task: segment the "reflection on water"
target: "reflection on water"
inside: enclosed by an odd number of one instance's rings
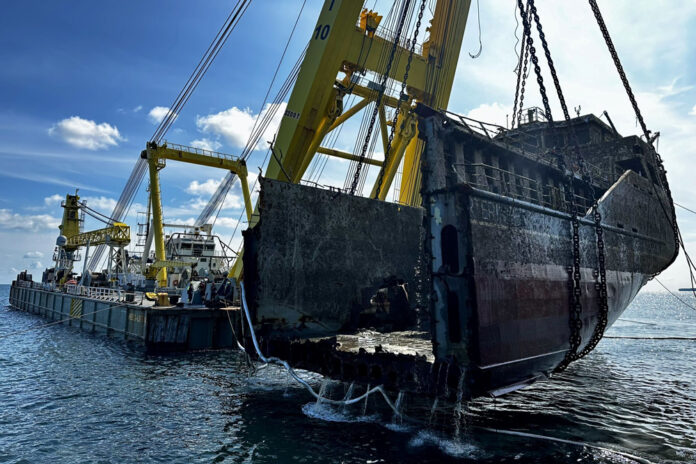
[[[273,366],[251,373],[242,356],[234,352],[211,352],[180,356],[149,356],[128,345],[66,327],[48,327],[13,337],[1,338],[4,334],[41,324],[40,318],[0,309],[0,462],[213,462],[296,463],[465,462],[575,462],[626,463],[634,460],[609,451],[530,437],[502,435],[483,428],[526,432],[626,452],[654,462],[696,462],[696,342],[683,340],[604,339],[593,353],[559,377],[497,400],[481,399],[463,407],[460,440],[451,435],[453,408],[404,396],[404,411],[420,412],[426,423],[431,418],[432,426],[395,420],[377,398],[346,408],[317,403],[304,391],[291,382],[284,371]],[[696,314],[666,295],[644,294],[638,299],[609,333],[614,336],[696,336]],[[344,396],[347,386],[334,384],[327,389],[333,399]],[[7,304],[7,287],[0,287],[0,305]],[[321,379],[314,375],[312,380],[318,389]]]

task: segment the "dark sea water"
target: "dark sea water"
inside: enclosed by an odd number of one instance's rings
[[[43,324],[42,318],[7,309],[9,287],[0,285],[0,463],[152,462],[327,463],[402,463],[478,462],[491,463],[576,462],[601,463],[662,462],[696,462],[696,340],[604,339],[589,357],[572,365],[564,374],[502,399],[477,400],[465,408],[466,425],[457,438],[442,429],[396,423],[386,414],[377,414],[379,399],[372,399],[364,416],[361,404],[347,409],[316,405],[308,393],[289,381],[283,370],[270,366],[253,374],[239,353],[224,351],[175,356],[151,356],[121,342],[58,325],[10,335]],[[696,313],[666,294],[641,294],[607,335],[622,337],[696,337]],[[542,437],[516,436],[483,430],[487,428],[535,434]],[[449,422],[448,410],[435,414],[433,423]],[[639,456],[638,462],[608,449]],[[543,437],[580,442],[568,444]],[[694,307],[694,298],[683,296]]]

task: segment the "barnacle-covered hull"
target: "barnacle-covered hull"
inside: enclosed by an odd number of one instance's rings
[[[426,211],[426,261],[430,263],[432,328],[435,354],[439,358],[453,357],[466,366],[472,394],[508,391],[552,372],[564,359],[570,347],[572,295],[571,272],[574,258],[571,215],[561,208],[553,208],[554,192],[549,185],[566,189],[564,176],[573,175],[552,164],[543,164],[520,152],[519,147],[472,131],[466,121],[456,121],[437,112],[421,120],[421,129],[427,145],[423,158],[423,204]],[[581,306],[580,351],[590,342],[600,321],[599,250],[602,246],[605,264],[608,311],[606,328],[614,323],[649,279],[667,267],[675,258],[676,246],[671,221],[671,204],[667,195],[648,178],[628,169],[604,190],[598,181],[595,186],[603,233],[599,244],[591,207],[579,221],[580,298]],[[575,200],[582,205],[581,191]]]
[[[337,192],[267,180],[262,182],[259,223],[245,234],[245,277],[253,319],[267,351],[298,366],[339,379],[438,396],[504,394],[553,373],[571,349],[571,335],[581,336],[579,350],[590,344],[600,320],[599,249],[603,250],[607,291],[607,327],[613,324],[648,280],[673,262],[676,250],[669,197],[657,186],[649,159],[616,134],[594,142],[609,144],[615,158],[605,157],[590,137],[584,148],[590,168],[606,176],[577,183],[573,196],[583,213],[579,219],[579,240],[581,327],[571,330],[573,242],[571,214],[567,211],[568,176],[581,176],[564,167],[572,162],[524,151],[518,133],[481,134],[443,113],[421,110],[420,137],[426,142],[422,158],[422,210],[365,199]],[[597,195],[603,238],[599,244],[592,209],[593,195]],[[591,120],[578,122],[578,130],[597,124]],[[619,165],[614,171],[601,165],[596,159]]]

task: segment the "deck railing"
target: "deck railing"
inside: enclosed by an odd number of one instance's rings
[[[123,301],[125,294],[123,290],[119,289],[114,289],[103,287],[89,287],[71,284],[65,286],[66,293],[79,296],[83,296],[91,298],[113,301]]]

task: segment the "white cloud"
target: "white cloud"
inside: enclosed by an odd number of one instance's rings
[[[52,206],[60,204],[61,202],[65,197],[58,194],[55,194],[44,198],[44,202],[46,206]]]
[[[512,107],[500,104],[500,103],[495,102],[491,104],[484,103],[469,111],[466,116],[473,119],[480,121],[499,125],[505,128],[508,122],[507,120],[512,111]]]
[[[26,259],[34,259],[41,258],[45,255],[42,252],[38,251],[31,251],[26,253],[25,253],[23,257]]]
[[[134,108],[133,107],[133,112],[136,113],[142,110],[143,108],[143,106],[141,105],[139,105]]]
[[[87,206],[103,214],[110,215],[115,207],[117,202],[115,199],[102,196],[98,197],[83,197],[82,200],[86,202]]]
[[[185,219],[177,218],[163,221],[167,224],[174,225],[186,225],[190,226],[194,225],[195,221],[195,219],[191,217]]]
[[[209,179],[204,182],[200,183],[195,180],[189,184],[190,185],[186,188],[186,192],[195,195],[212,195],[217,189],[221,182],[221,180],[217,179]]]
[[[157,124],[161,123],[164,118],[169,114],[170,110],[168,107],[156,106],[151,109],[148,114],[148,118],[153,124]],[[174,119],[179,116],[174,112]]]
[[[228,217],[218,217],[215,223],[215,227],[218,228],[228,228],[232,229],[236,227],[238,223],[237,219],[232,218]]]
[[[216,140],[212,140],[205,138],[194,140],[190,143],[192,147],[210,151],[216,151],[221,148],[222,144]]]
[[[61,223],[61,219],[46,215],[23,215],[15,213],[8,209],[0,209],[0,229],[9,230],[27,231],[34,232],[53,229],[58,233],[58,227]]]
[[[689,113],[691,115],[692,115],[696,116],[696,105],[694,105],[694,106]]]
[[[49,135],[60,138],[67,143],[78,148],[93,150],[105,149],[111,146],[117,146],[119,142],[125,140],[120,134],[116,127],[104,122],[99,124],[92,120],[87,120],[73,115],[72,117],[64,119],[53,126],[48,131]]]
[[[44,269],[44,265],[40,262],[42,261],[35,261],[35,262],[31,264],[31,268],[39,270]]]
[[[231,108],[217,113],[204,116],[197,116],[196,120],[196,124],[200,131],[224,137],[227,142],[234,147],[241,148],[245,146],[249,137],[252,132],[257,117],[250,108],[240,109],[236,107]],[[273,136],[277,130],[286,108],[286,102],[275,105],[267,104],[261,113],[259,120],[260,121],[273,110],[275,113],[267,128],[260,138],[256,149],[263,148],[267,146],[266,142],[272,140]]]

